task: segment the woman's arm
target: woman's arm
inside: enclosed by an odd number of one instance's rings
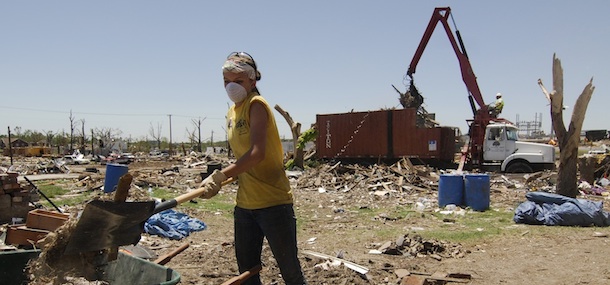
[[[235,177],[239,174],[246,171],[260,162],[265,158],[267,125],[269,115],[263,104],[259,102],[253,102],[250,108],[250,139],[251,147],[243,156],[234,163],[223,169],[222,172],[228,177]]]

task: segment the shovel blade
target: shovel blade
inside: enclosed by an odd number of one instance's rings
[[[142,234],[145,221],[152,215],[155,207],[154,201],[138,202],[118,202],[95,200],[88,203],[82,213],[73,231],[70,235],[69,240],[64,253],[66,255],[92,251],[99,251],[108,248],[138,243]]]

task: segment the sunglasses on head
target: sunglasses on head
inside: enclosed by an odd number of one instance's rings
[[[245,52],[231,52],[227,57],[227,59],[234,57],[247,59],[246,63],[251,66],[256,70],[257,70],[256,64],[252,56]]]

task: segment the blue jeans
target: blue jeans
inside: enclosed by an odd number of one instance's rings
[[[266,237],[271,250],[278,264],[282,277],[287,285],[302,285],[307,284],[303,275],[297,255],[296,219],[292,203],[261,209],[251,210],[235,207],[234,216],[235,240],[235,249],[238,266],[240,274],[262,263],[261,258],[263,239]],[[260,275],[258,274],[241,283],[244,285],[257,285],[262,284],[260,280]]]

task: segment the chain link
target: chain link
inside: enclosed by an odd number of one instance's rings
[[[359,124],[356,128],[355,130],[348,141],[335,156],[334,159],[335,159],[344,153],[349,145],[351,144],[355,136],[359,131],[359,130],[362,126],[366,120],[370,113],[370,111],[368,111],[363,117]]]

